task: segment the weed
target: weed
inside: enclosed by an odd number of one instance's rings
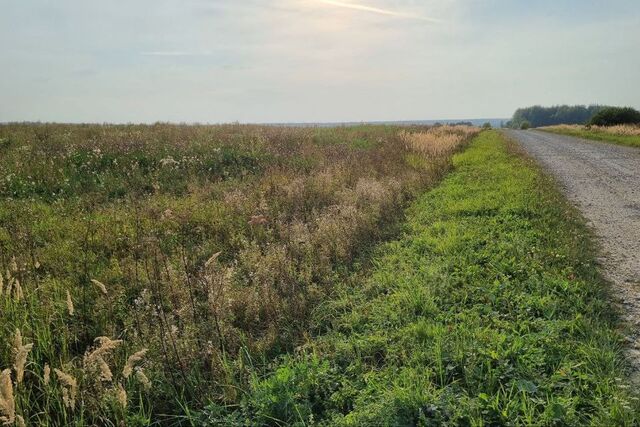
[[[0,277],[0,342],[14,342],[16,328],[21,330],[20,343],[0,348],[0,367],[14,366],[15,384],[9,379],[16,410],[3,390],[3,417],[21,416],[32,425],[137,425],[157,422],[178,424],[190,421],[209,404],[237,405],[256,374],[266,368],[278,355],[293,351],[306,341],[315,307],[325,303],[379,242],[395,234],[407,204],[446,174],[452,154],[479,131],[474,128],[445,128],[374,126],[328,129],[245,126],[23,125],[0,125]]]

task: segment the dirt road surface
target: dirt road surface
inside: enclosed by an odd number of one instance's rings
[[[635,367],[635,381],[640,381],[640,149],[552,134],[546,132],[529,130],[525,131],[506,131],[507,135],[516,141],[548,171],[554,175],[569,199],[577,205],[599,238],[603,256],[601,260],[604,274],[613,284],[613,294],[621,308],[621,312],[629,327],[629,359]]]

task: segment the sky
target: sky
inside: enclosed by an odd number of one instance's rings
[[[594,103],[640,107],[640,9],[635,0],[251,0],[0,0],[0,121],[107,122],[134,123],[163,121],[212,123],[233,122],[314,122],[494,118],[509,118],[516,108],[532,105],[579,104]]]

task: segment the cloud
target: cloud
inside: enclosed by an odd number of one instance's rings
[[[439,20],[434,18],[408,13],[373,7],[359,4],[349,3],[341,1],[331,0],[318,0],[322,3],[338,7],[345,8],[367,12],[396,17],[414,19],[436,23],[442,22]]]

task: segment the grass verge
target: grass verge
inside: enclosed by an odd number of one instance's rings
[[[541,128],[541,130],[558,134],[605,142],[634,147],[640,147],[640,135],[623,135],[597,130],[589,130],[581,128],[557,127],[551,127],[549,128]]]
[[[202,423],[238,425],[250,420],[253,424],[290,425],[634,425],[640,422],[637,400],[627,390],[620,337],[615,331],[615,320],[607,303],[605,286],[595,267],[590,237],[581,219],[534,164],[511,150],[508,142],[497,132],[483,132],[467,150],[454,158],[455,170],[439,187],[421,197],[409,211],[403,237],[380,248],[374,268],[357,287],[345,286],[334,302],[321,308],[319,326],[324,331],[293,356],[286,357],[265,376],[254,376],[240,408],[209,407],[201,416]]]

